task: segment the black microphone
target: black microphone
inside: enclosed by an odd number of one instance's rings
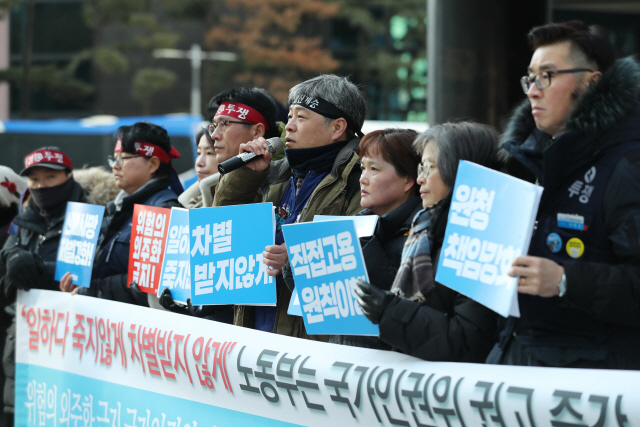
[[[218,165],[219,172],[223,175],[239,168],[259,157],[264,157],[261,155],[259,156],[252,152],[245,152],[223,162]],[[284,145],[283,141],[278,137],[274,137],[267,140],[267,150],[272,154],[274,154],[281,150]]]

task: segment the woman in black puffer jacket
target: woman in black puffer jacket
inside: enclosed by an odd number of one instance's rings
[[[374,234],[360,239],[368,276],[372,285],[382,290],[390,289],[400,265],[402,250],[410,230],[413,217],[421,208],[421,203],[416,182],[419,157],[411,145],[417,134],[414,130],[394,129],[386,129],[372,132],[364,136],[359,145],[359,153],[362,159],[362,174],[360,179],[361,193],[361,206],[366,209],[356,215],[378,215],[379,219]],[[335,335],[330,337],[330,342],[339,344],[378,349],[391,349],[376,337],[365,336]]]

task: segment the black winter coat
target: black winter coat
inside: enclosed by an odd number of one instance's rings
[[[395,296],[384,310],[380,323],[380,339],[398,351],[429,361],[483,362],[495,342],[496,314],[487,308],[459,293],[435,281],[435,287],[425,295],[425,299],[423,303]],[[436,269],[444,235],[449,211],[451,194],[435,209],[427,229],[422,238],[428,238],[434,273]]]
[[[166,208],[179,207],[178,196],[172,191],[168,189],[170,183],[168,178],[161,178],[148,183],[133,194],[124,197],[120,211],[116,210],[116,202],[110,202],[107,206],[107,211],[101,229],[92,275],[91,288],[79,288],[79,294],[86,295],[133,304],[149,306],[147,294],[133,293],[128,286],[127,278],[130,240],[134,205],[139,204]]]
[[[380,217],[373,236],[364,237],[360,239],[368,276],[371,284],[383,290],[390,289],[400,265],[403,247],[411,228],[412,221],[417,212],[422,209],[420,197],[415,196],[394,210]],[[329,338],[331,343],[368,348],[387,350],[391,348],[377,337],[342,335],[334,335]],[[356,215],[375,215],[371,210],[365,209]]]
[[[40,214],[40,210],[31,199],[24,211],[14,219],[13,223],[19,227],[18,234],[9,236],[2,250],[18,245],[40,256],[46,267],[46,276],[39,283],[26,285],[24,287],[52,290],[59,290],[59,283],[54,280],[57,252],[64,222],[66,207],[66,203],[57,210],[52,218],[47,219]],[[4,411],[14,413],[15,347],[16,332],[15,317],[16,289],[9,289],[4,282],[5,266],[2,265],[2,279],[0,279],[4,302],[3,307],[9,321],[6,331],[3,354],[3,365],[5,377],[4,392]],[[86,203],[85,193],[79,184],[75,183],[69,201]]]
[[[597,224],[602,230],[597,243],[592,236],[594,226],[580,231],[577,237],[592,243],[585,248],[584,256],[558,261],[564,268],[567,281],[567,293],[562,297],[545,298],[520,294],[521,319],[510,318],[501,328],[499,349],[525,354],[508,354],[506,358],[494,351],[489,361],[494,363],[546,365],[574,367],[640,369],[640,195],[640,64],[630,58],[619,60],[581,95],[566,123],[566,132],[552,138],[536,129],[528,99],[516,110],[503,137],[503,147],[509,155],[507,165],[509,173],[533,181],[537,180],[544,187],[539,214],[547,207],[575,200],[562,189],[574,182],[573,173],[597,164],[606,155],[626,143],[631,147],[615,164],[604,190],[604,195],[594,214],[589,216],[576,210],[570,212],[586,216],[585,225]],[[550,258],[565,254],[552,254],[543,248],[529,254]],[[515,330],[519,349],[508,348]],[[601,251],[608,259],[591,259],[595,249]]]

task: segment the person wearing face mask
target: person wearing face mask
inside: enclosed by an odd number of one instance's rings
[[[501,166],[498,157],[498,133],[490,127],[474,123],[462,122],[437,125],[418,135],[414,143],[415,151],[423,156],[419,166],[417,182],[420,186],[423,209],[416,216],[402,253],[402,261],[390,291],[385,291],[363,281],[358,281],[356,291],[363,312],[373,323],[380,325],[380,340],[400,352],[431,361],[483,362],[494,343],[494,334],[497,324],[496,315],[489,309],[453,290],[435,282],[435,272],[443,242],[459,160],[467,160],[496,170]]]
[[[356,215],[375,215],[379,216],[374,235],[360,238],[360,242],[368,275],[372,285],[382,290],[390,289],[400,265],[402,250],[410,230],[412,221],[417,212],[422,208],[417,185],[417,169],[421,158],[411,146],[417,134],[414,130],[398,129],[385,129],[371,132],[365,135],[358,146],[361,159],[361,174],[360,181],[361,195],[360,206],[365,209]],[[331,343],[378,349],[391,349],[376,337],[365,336],[333,335],[329,338]]]
[[[11,320],[8,325],[3,358],[3,364],[6,377],[4,388],[4,411],[10,419],[13,415],[14,397],[15,350],[15,304],[18,289],[24,290],[37,289],[57,290],[58,282],[54,280],[57,253],[68,201],[86,202],[84,189],[73,179],[71,159],[57,147],[43,147],[27,155],[24,162],[25,166],[20,175],[27,177],[27,190],[23,197],[24,211],[13,220],[13,227],[15,234],[9,235],[0,254],[1,288],[5,309]]]
[[[121,190],[116,199],[108,204],[98,241],[90,288],[78,287],[72,284],[70,274],[63,276],[60,283],[60,290],[128,303],[159,308],[158,299],[155,295],[142,293],[134,282],[128,285],[127,277],[134,204],[139,204],[166,208],[179,207],[178,196],[183,190],[176,173],[171,164],[171,159],[181,157],[176,149],[171,146],[170,139],[165,129],[152,123],[138,122],[133,125],[120,127],[117,132],[117,141],[113,156],[108,157],[117,186]]]

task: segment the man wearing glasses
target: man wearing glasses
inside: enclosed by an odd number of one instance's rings
[[[208,127],[208,131],[214,143],[214,148],[218,164],[238,155],[239,144],[262,137],[267,138],[280,135],[276,121],[277,108],[274,102],[264,89],[238,87],[228,91],[224,91],[212,98],[209,104],[209,109],[215,109],[215,115]]]
[[[528,255],[514,260],[510,275],[518,277],[520,319],[510,318],[502,326],[499,342],[488,357],[487,362],[515,365],[634,369],[640,369],[640,160],[640,66],[631,58],[616,61],[613,48],[604,30],[598,26],[588,26],[579,21],[535,27],[528,35],[534,51],[527,75],[520,80],[528,100],[516,110],[503,137],[503,147],[508,154],[507,169],[512,174],[541,184],[544,190]]]
[[[276,245],[267,246],[263,254],[263,262],[271,268],[267,273],[276,277],[277,297],[277,307],[236,306],[234,324],[285,335],[308,338],[301,317],[287,315],[287,310],[294,286],[290,271],[284,267],[289,263],[281,228],[283,224],[312,221],[315,215],[353,215],[360,211],[360,159],[357,152],[366,111],[366,101],[359,89],[346,78],[333,75],[321,75],[293,87],[289,92],[289,112],[286,132],[285,159],[272,162],[272,155],[268,152],[266,138],[248,139],[234,155],[244,152],[253,152],[261,157],[236,170],[225,175],[218,185],[214,199],[214,206],[252,202],[255,194],[262,188],[265,194],[264,201],[273,203],[276,208]],[[311,338],[327,341],[329,337],[316,335]]]

